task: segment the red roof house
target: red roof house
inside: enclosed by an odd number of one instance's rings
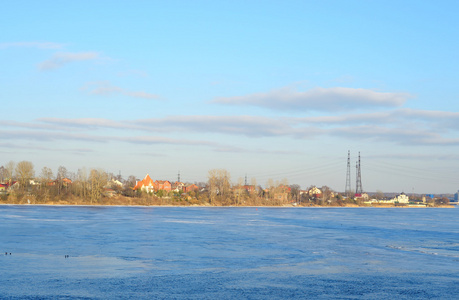
[[[171,182],[162,180],[156,180],[154,183],[155,187],[155,191],[163,190],[166,191],[171,191]]]
[[[155,184],[149,175],[148,173],[143,180],[139,181],[137,181],[135,187],[132,189],[137,190],[139,190],[149,192],[149,193],[154,192],[155,188]]]
[[[188,185],[183,188],[183,191],[186,193],[193,191],[195,191],[199,189],[199,187],[197,185],[193,184],[189,185]]]

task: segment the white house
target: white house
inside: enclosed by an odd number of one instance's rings
[[[406,194],[402,192],[401,194],[396,197],[390,200],[394,203],[409,203],[409,198]]]

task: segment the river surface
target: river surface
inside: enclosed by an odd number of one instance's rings
[[[238,208],[144,207],[94,207],[2,205],[0,209],[0,299],[258,299],[459,299],[459,209],[352,208]]]

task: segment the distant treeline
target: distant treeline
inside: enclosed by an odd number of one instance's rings
[[[326,186],[319,188],[312,186],[306,190],[301,190],[299,185],[295,184],[289,185],[286,179],[278,181],[268,180],[267,186],[262,188],[253,177],[249,185],[240,178],[236,184],[231,183],[230,173],[223,169],[215,169],[208,171],[208,182],[196,182],[197,188],[186,193],[178,188],[169,191],[163,190],[146,191],[141,189],[134,190],[137,181],[134,176],[130,176],[126,179],[99,169],[79,169],[76,173],[68,172],[65,167],[60,166],[55,176],[50,168],[44,166],[39,175],[35,177],[34,163],[27,161],[22,161],[16,164],[11,161],[5,165],[0,167],[0,194],[2,203],[21,204],[68,204],[91,205],[198,205],[225,206],[357,206],[364,205],[363,199],[352,197],[345,197]],[[385,197],[381,192],[375,197]]]

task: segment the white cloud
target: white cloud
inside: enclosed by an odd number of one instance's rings
[[[405,103],[408,98],[412,97],[409,93],[402,93],[380,92],[367,89],[361,89],[338,87],[332,88],[317,88],[302,92],[296,91],[290,88],[285,88],[263,93],[259,93],[242,96],[230,97],[220,97],[216,98],[211,102],[216,103],[234,105],[246,105],[255,106],[278,110],[320,111],[342,111],[373,107],[398,107]]]
[[[253,136],[270,136],[283,135],[287,134],[291,128],[287,123],[281,120],[271,118],[255,116],[214,116],[196,115],[194,116],[172,116],[164,118],[149,119],[133,121],[133,123],[143,127],[148,130],[182,131],[195,132],[209,132]]]
[[[315,124],[328,127],[333,126],[366,125],[379,125],[389,127],[396,127],[405,128],[410,127],[423,128],[428,130],[432,130],[447,131],[445,130],[455,131],[459,131],[459,113],[455,112],[439,111],[433,111],[410,109],[404,108],[406,109],[399,109],[373,113],[351,114],[328,116],[297,118],[289,119],[295,124]]]
[[[39,70],[51,70],[59,68],[69,63],[79,61],[83,61],[94,60],[100,58],[100,55],[96,52],[81,52],[77,53],[65,52],[58,52],[53,55],[50,59],[43,62],[38,65]]]
[[[459,138],[453,137],[445,137],[434,131],[400,126],[396,127],[383,127],[371,125],[367,125],[363,126],[359,126],[341,127],[329,129],[329,134],[335,136],[352,140],[357,140],[361,141],[363,140],[388,143],[411,146],[417,146],[421,145],[426,146],[459,146]]]
[[[29,131],[21,131],[13,130],[15,131],[0,130],[0,138],[3,139],[11,140],[15,139],[43,141],[71,140],[93,142],[106,142],[103,138],[89,134],[79,134],[66,132],[36,131],[31,130]]]
[[[131,125],[125,122],[120,122],[107,119],[99,118],[83,118],[75,119],[53,118],[38,118],[37,121],[45,123],[50,127],[58,130],[61,129],[69,130],[70,129],[92,129],[90,130],[101,128],[134,129],[138,129],[139,126]]]
[[[102,81],[100,82],[91,82],[87,84],[80,89],[87,91],[91,94],[96,95],[109,96],[118,95],[122,95],[135,98],[150,99],[160,99],[160,96],[155,94],[149,93],[142,91],[132,91],[116,86],[112,85],[109,81]]]
[[[173,144],[181,139],[171,140],[165,137],[182,135],[189,139],[200,139],[209,140],[209,134],[221,135],[245,136],[251,138],[271,138],[280,137],[305,140],[318,139],[330,137],[351,141],[359,140],[396,145],[426,145],[455,146],[459,145],[459,113],[440,111],[431,111],[408,109],[399,109],[388,111],[366,114],[345,114],[337,116],[330,116],[303,118],[281,118],[243,115],[237,116],[194,115],[188,116],[171,116],[163,118],[157,118],[134,120],[114,120],[94,118],[71,119],[57,118],[42,118],[33,123],[4,121],[0,123],[9,127],[17,127],[30,129],[67,132],[92,131],[86,136],[75,136],[71,138],[91,138],[94,130],[112,129],[125,131],[135,135],[140,132],[159,133],[164,137],[142,137],[133,139],[127,138],[123,141],[135,143],[164,143]],[[226,147],[216,149],[220,151],[238,152],[238,148]]]
[[[443,116],[444,122],[454,124],[459,116],[446,112],[440,112],[430,113],[425,111],[397,110],[396,111],[372,114],[361,114],[312,118],[293,119],[281,118],[272,118],[256,116],[172,116],[164,118],[124,121],[115,121],[104,119],[67,119],[45,118],[37,120],[48,125],[55,124],[57,128],[66,128],[74,130],[79,128],[83,130],[104,128],[153,132],[158,132],[163,134],[188,132],[197,135],[210,133],[232,135],[240,135],[257,138],[262,137],[287,137],[299,139],[317,139],[321,137],[332,136],[352,140],[356,139],[407,145],[457,145],[456,135],[459,130],[459,126],[443,127],[438,124],[437,117]]]

